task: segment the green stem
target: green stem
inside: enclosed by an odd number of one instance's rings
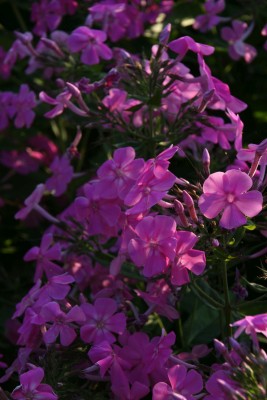
[[[192,281],[192,284],[193,286],[204,299],[212,306],[218,309],[223,307],[223,305],[218,302],[211,297],[196,284],[196,282]]]
[[[231,329],[230,325],[231,321],[231,306],[229,292],[227,276],[227,264],[225,260],[223,263],[222,270],[222,274],[223,286],[225,302],[224,306],[225,326],[225,333],[227,337],[230,337],[231,335]]]
[[[27,32],[28,29],[27,28],[26,23],[25,23],[23,18],[16,4],[12,1],[11,4],[12,9],[16,17],[21,29],[23,30],[21,31]]]

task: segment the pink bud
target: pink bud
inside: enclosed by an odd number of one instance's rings
[[[171,25],[169,22],[164,28],[160,34],[159,37],[159,43],[162,45],[166,46],[169,40],[170,35],[171,31]]]
[[[205,148],[203,151],[202,159],[204,172],[205,172],[205,175],[209,176],[210,174],[210,155],[207,149]]]

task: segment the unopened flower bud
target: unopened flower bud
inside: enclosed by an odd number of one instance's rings
[[[184,227],[188,227],[189,225],[189,223],[185,215],[184,210],[183,204],[178,200],[176,198],[174,201],[174,207],[175,211],[179,217],[182,225]]]
[[[205,148],[203,151],[202,160],[204,172],[206,176],[209,176],[210,174],[210,155],[207,149]]]
[[[198,218],[196,212],[193,199],[192,198],[187,191],[183,191],[183,198],[184,202],[186,205],[188,209],[190,216],[194,222],[198,222]]]
[[[32,41],[33,37],[31,33],[29,32],[22,33],[17,31],[13,32],[15,33],[16,38],[20,40],[23,44],[27,46]]]
[[[215,92],[215,90],[213,89],[210,90],[204,93],[202,101],[199,107],[198,108],[198,112],[200,113],[204,111],[210,102]]]
[[[65,56],[62,50],[61,50],[56,42],[50,39],[46,38],[41,38],[41,40],[45,45],[45,46],[53,51],[57,55],[61,58],[64,58]]]
[[[219,241],[217,239],[213,238],[211,241],[213,247],[219,247],[220,245]]]
[[[166,46],[169,40],[170,35],[171,31],[171,25],[169,22],[164,28],[160,34],[159,37],[159,43],[164,46]]]

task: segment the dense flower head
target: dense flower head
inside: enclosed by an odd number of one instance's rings
[[[223,211],[223,212],[219,225],[226,229],[233,229],[246,224],[246,220],[245,216],[252,217],[256,216],[262,210],[262,194],[256,190],[248,191],[252,185],[252,179],[244,172],[237,170],[229,170],[226,172],[217,172],[210,175],[203,184],[203,193],[199,199],[199,208],[203,215],[210,219],[217,217],[219,213]]]

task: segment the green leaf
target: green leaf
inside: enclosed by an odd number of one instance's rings
[[[250,287],[255,291],[259,293],[266,293],[267,291],[267,287],[261,285],[256,283],[247,281],[245,278],[242,278],[242,281],[246,282],[244,283],[246,284]]]

